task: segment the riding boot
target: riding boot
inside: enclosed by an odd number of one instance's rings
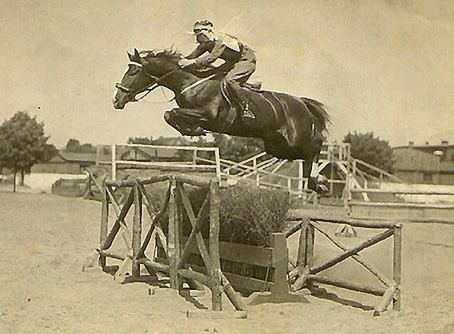
[[[229,82],[229,83],[232,89],[230,90],[233,92],[234,96],[237,101],[239,106],[238,110],[242,119],[255,119],[255,116],[249,109],[247,96],[245,96],[239,83],[235,81],[234,81]]]

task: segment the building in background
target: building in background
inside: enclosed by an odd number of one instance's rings
[[[415,145],[411,141],[408,146],[393,147],[394,159],[394,175],[407,181],[413,183],[439,184],[454,185],[454,145],[442,140],[441,144],[435,144]]]

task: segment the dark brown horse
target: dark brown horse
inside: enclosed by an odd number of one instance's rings
[[[114,103],[115,109],[123,109],[128,102],[135,102],[137,94],[151,90],[158,85],[166,87],[174,92],[176,101],[179,107],[166,112],[164,117],[166,121],[183,135],[203,135],[205,130],[237,136],[263,138],[266,152],[280,159],[301,159],[305,161],[304,165],[303,176],[309,179],[309,187],[314,190],[321,191],[314,178],[310,177],[313,162],[317,161],[329,117],[322,104],[309,98],[300,98],[277,92],[247,90],[249,110],[255,115],[255,119],[244,119],[237,115],[226,100],[221,88],[222,75],[210,75],[206,72],[202,73],[192,68],[182,68],[177,64],[182,55],[174,51],[167,50],[158,52],[148,51],[139,52],[134,49],[134,54],[129,56],[130,62],[129,67],[117,87]]]

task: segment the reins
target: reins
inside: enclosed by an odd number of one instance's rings
[[[139,93],[138,91],[130,102],[137,102],[141,100],[158,87],[161,86],[162,81],[167,77],[172,74],[179,70],[183,69],[183,67],[178,67],[164,74],[163,76],[159,77],[150,74],[145,71],[145,75],[154,79],[154,82],[145,88],[143,91],[147,91],[144,95],[138,98],[134,97]],[[214,78],[216,74],[211,75],[201,79],[191,84],[182,90],[178,95],[182,95],[186,92],[204,82]],[[132,89],[124,86],[119,83],[116,83],[115,87],[124,91],[130,94],[133,93]],[[132,61],[127,65],[133,65],[138,67],[144,70],[142,64],[137,62]],[[173,98],[168,101],[169,103],[175,99],[175,95]]]

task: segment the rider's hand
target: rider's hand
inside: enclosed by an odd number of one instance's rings
[[[195,64],[195,60],[191,59],[187,59],[183,58],[184,59],[179,60],[179,66],[184,67],[182,68]]]

